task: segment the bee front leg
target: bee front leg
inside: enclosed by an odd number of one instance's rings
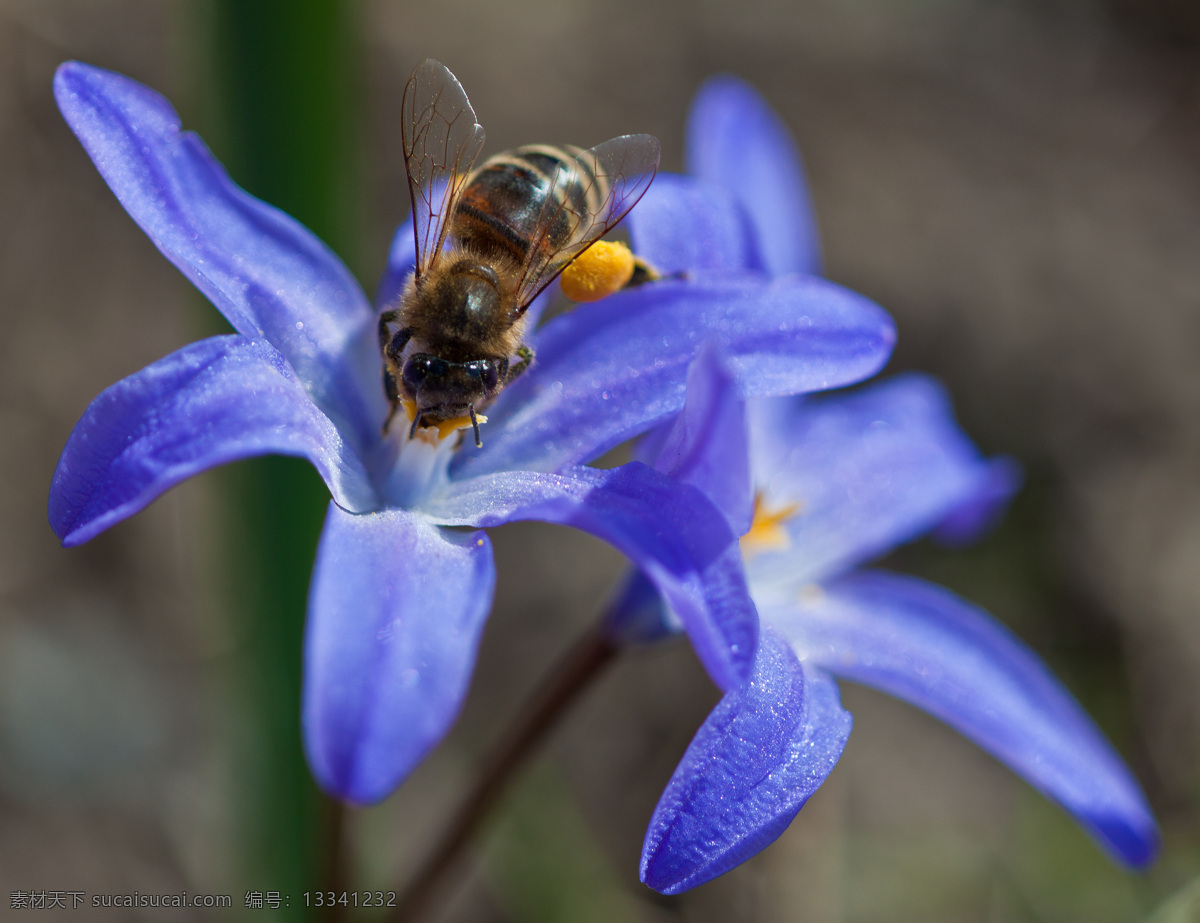
[[[386,436],[391,425],[393,419],[401,406],[399,389],[396,376],[391,367],[385,364],[383,372],[383,378],[386,395],[390,405],[388,413],[382,427],[382,433]]]
[[[386,351],[391,338],[391,334],[390,325],[399,320],[400,314],[399,309],[393,309],[382,312],[379,317],[377,329],[379,342],[381,351]]]
[[[378,336],[381,350],[385,359],[382,376],[386,395],[391,406],[381,431],[386,434],[397,411],[401,406],[401,397],[398,377],[400,373],[400,361],[404,349],[413,335],[411,328],[403,328],[394,332],[392,326],[401,320],[401,310],[394,309],[381,313],[378,323]]]
[[[398,364],[401,355],[413,334],[413,329],[405,327],[393,332],[391,328],[392,324],[400,320],[400,310],[391,310],[381,313],[378,324],[378,335],[381,350],[385,356]]]
[[[385,366],[383,373],[383,378],[386,396],[391,404],[398,405],[400,400],[399,385],[395,374],[391,367]]]
[[[527,370],[533,362],[535,355],[532,349],[526,345],[522,344],[517,350],[517,354],[521,360],[510,366],[504,378],[504,384],[507,385],[517,378]]]

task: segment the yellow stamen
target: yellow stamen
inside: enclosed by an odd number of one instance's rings
[[[599,300],[620,290],[632,279],[635,267],[635,259],[629,248],[619,241],[602,241],[593,244],[565,269],[560,279],[563,295],[575,302],[590,302]]]
[[[740,543],[744,556],[760,552],[785,549],[789,544],[789,539],[783,524],[801,510],[802,504],[798,502],[790,503],[769,510],[760,492],[755,498],[752,524],[748,532],[742,536]]]

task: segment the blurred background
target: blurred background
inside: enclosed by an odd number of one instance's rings
[[[665,169],[681,170],[684,115],[695,87],[713,72],[730,71],[754,82],[793,130],[806,159],[830,277],[875,299],[897,318],[900,344],[888,371],[923,368],[949,383],[963,424],[986,451],[1019,457],[1028,483],[1001,529],[973,550],[908,547],[886,563],[938,580],[988,608],[1048,660],[1136,771],[1164,829],[1164,854],[1146,875],[1113,866],[1062,812],[937,721],[874,692],[842,686],[856,726],[840,765],[778,843],[734,873],[679,898],[662,898],[637,883],[637,860],[648,816],[678,757],[718,696],[683,641],[625,656],[595,687],[510,794],[454,878],[438,918],[474,921],[1140,921],[1200,873],[1200,14],[1191,0],[749,0],[736,6],[713,0],[358,2],[195,0],[0,0],[0,711],[0,882],[4,889],[228,892],[239,909],[246,890],[290,890],[295,920],[300,891],[317,889],[325,810],[297,760],[296,689],[305,584],[324,507],[320,485],[301,465],[246,466],[193,480],[83,548],[61,550],[46,522],[45,499],[58,454],[85,405],[104,388],[222,323],[124,214],[57,113],[50,91],[54,67],[69,57],[121,71],[165,93],[249,190],[297,214],[331,243],[372,291],[393,229],[409,209],[400,151],[400,93],[414,63],[437,56],[458,75],[488,133],[488,153],[535,141],[589,144],[643,130],[663,140]],[[452,736],[389,802],[351,816],[346,833],[360,888],[396,888],[419,861],[482,752],[556,654],[589,623],[622,566],[618,554],[577,533],[526,525],[497,532],[498,594],[471,697]],[[247,532],[237,518],[255,505],[285,507],[296,543],[287,562],[250,560],[276,583],[240,574],[222,562]],[[146,911],[145,919],[204,919],[270,911]],[[275,615],[242,618],[247,598],[273,599]]]

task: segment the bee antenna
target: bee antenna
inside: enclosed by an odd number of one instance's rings
[[[474,433],[475,444],[477,448],[482,448],[482,444],[477,416],[473,404],[469,404],[468,407],[470,417]]]

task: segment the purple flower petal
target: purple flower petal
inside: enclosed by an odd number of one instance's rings
[[[373,803],[387,796],[448,731],[466,694],[484,622],[491,606],[495,575],[490,543],[483,532],[462,533],[441,529],[406,511],[393,510],[354,516],[331,503],[320,545],[310,596],[305,645],[303,716],[306,751],[315,776],[326,791],[358,804]]]
[[[734,535],[742,535],[750,526],[753,504],[744,404],[737,395],[734,381],[725,368],[718,347],[707,343],[689,369],[685,407],[675,420],[655,431],[654,467],[678,482],[699,488],[724,514]],[[650,642],[682,630],[683,626],[662,604],[661,598],[640,572],[632,571],[604,615],[608,634],[628,644]]]
[[[69,438],[53,478],[49,503],[49,521],[66,546],[79,544],[139,511],[164,492],[192,475],[227,462],[263,454],[294,455],[311,460],[340,504],[353,509],[369,509],[377,502],[360,460],[327,417],[311,401],[290,367],[270,344],[232,335],[207,339],[180,350],[108,388],[91,403]]]
[[[697,94],[689,117],[687,129],[687,172],[731,190],[751,215],[768,271],[776,275],[796,272],[818,274],[821,267],[818,231],[798,152],[786,127],[753,87],[739,79],[725,75],[708,81]]]
[[[782,523],[789,544],[780,550],[757,550],[747,563],[757,600],[782,596],[790,598],[807,584],[841,572],[928,531],[962,503],[975,495],[990,466],[955,423],[946,393],[933,379],[907,374],[849,395],[814,400],[760,402],[750,408],[752,456],[756,485],[767,511],[796,507],[796,512]]]
[[[521,520],[538,520],[571,526],[605,540],[626,555],[649,578],[686,627],[698,656],[716,683],[724,689],[737,684],[745,676],[753,657],[758,619],[745,584],[737,542],[722,514],[695,488],[682,485],[638,462],[611,469],[573,468],[554,474],[521,471],[505,472],[452,484],[448,490],[421,503],[421,512],[447,525],[491,526]]]
[[[411,215],[399,225],[393,236],[389,250],[386,269],[377,289],[374,304],[381,309],[396,300],[402,292],[408,277],[415,269],[415,246],[412,219]]]
[[[753,229],[743,208],[728,189],[723,186],[686,176],[660,173],[625,221],[636,254],[664,275],[695,270],[763,270],[764,266]]]
[[[963,546],[975,541],[987,533],[996,525],[1023,482],[1023,471],[1018,461],[1008,457],[999,457],[991,460],[981,474],[975,492],[967,499],[951,510],[937,526],[932,535],[936,540],[950,546]]]
[[[284,213],[254,198],[235,185],[196,135],[180,131],[179,117],[164,97],[122,75],[70,61],[59,68],[53,85],[60,110],[118,199],[156,245],[215,305],[240,334],[253,338],[266,337],[290,362],[318,405],[337,422],[348,424],[365,447],[384,417],[384,397],[378,379],[378,348],[374,341],[374,316],[359,286],[337,257],[306,229]]]
[[[881,308],[852,292],[815,277],[792,277],[763,283],[762,278],[697,273],[695,282],[665,280],[615,295],[556,318],[539,331],[535,367],[507,389],[493,409],[483,451],[460,453],[452,469],[458,477],[516,468],[550,470],[591,459],[679,411],[684,404],[686,369],[701,344],[712,338],[721,345],[744,397],[802,393],[856,382],[876,372],[890,355],[895,336],[893,322]]]
[[[1037,789],[1061,804],[1116,858],[1134,867],[1149,864],[1158,849],[1157,827],[1137,783],[1088,716],[1031,650],[983,611],[946,590],[913,578],[876,571],[845,578],[807,595],[797,604],[764,612],[764,619],[787,635],[802,659],[911,703],[940,718],[1013,769]]]
[[[751,679],[725,696],[697,733],[659,801],[648,828],[641,859],[641,881],[661,892],[674,895],[715,878],[751,857],[776,840],[837,763],[851,730],[852,716],[841,707],[835,682],[821,671],[801,665],[785,641],[769,627],[760,634],[760,647]]]
[[[750,528],[753,510],[753,486],[751,478],[745,405],[738,395],[735,382],[726,368],[718,346],[712,342],[705,346],[689,368],[684,409],[676,417],[655,460],[654,467],[679,482],[697,487],[724,513],[734,535],[742,535]]]

